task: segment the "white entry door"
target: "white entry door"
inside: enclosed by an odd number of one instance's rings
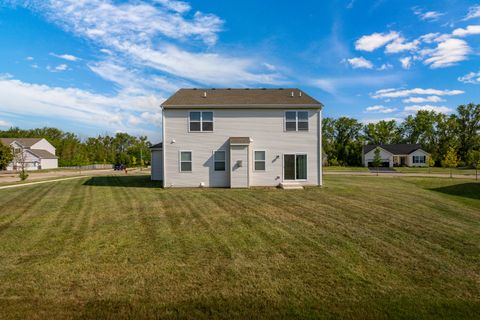
[[[249,186],[248,178],[249,178],[248,171],[249,173],[248,167],[249,168],[248,146],[240,145],[231,145],[230,148],[230,175],[231,173],[230,186],[232,188],[248,188]]]

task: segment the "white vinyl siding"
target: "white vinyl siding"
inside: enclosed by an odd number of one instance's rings
[[[213,112],[211,111],[191,111],[189,114],[189,121],[188,125],[189,127],[189,132],[213,132],[214,123],[213,116]]]
[[[165,109],[164,113],[165,129],[164,141],[165,163],[164,181],[166,187],[197,187],[203,182],[206,187],[227,187],[231,186],[230,175],[231,154],[229,141],[230,137],[250,137],[253,141],[248,145],[249,177],[249,186],[276,186],[282,182],[283,172],[283,154],[302,152],[308,153],[308,169],[306,181],[300,181],[304,185],[318,185],[317,169],[319,152],[318,147],[319,110],[308,110],[309,131],[300,131],[293,134],[283,130],[285,118],[285,109],[214,109],[214,132],[209,134],[191,134],[186,130],[190,109]],[[189,150],[193,152],[192,172],[188,174],[179,173],[177,158],[180,150]],[[213,151],[226,150],[227,171],[214,171]],[[254,171],[254,150],[260,151],[265,150],[265,159],[266,171]]]
[[[307,111],[286,111],[285,114],[285,131],[308,131],[309,129],[309,112]]]

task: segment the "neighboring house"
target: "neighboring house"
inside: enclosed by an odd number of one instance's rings
[[[23,152],[23,157],[25,164],[25,169],[27,170],[50,169],[58,167],[58,158],[55,154],[55,148],[46,140],[42,138],[0,138],[0,142],[11,147],[16,152]],[[7,170],[18,170],[22,167],[17,158],[7,168]]]
[[[407,166],[412,167],[422,167],[427,165],[430,154],[423,150],[419,144],[387,144],[385,145],[365,145],[363,148],[363,165],[367,167],[373,166],[373,160],[375,156],[375,150],[378,146],[380,150],[380,157],[382,161],[381,167]]]
[[[305,185],[322,185],[322,159],[321,136],[322,104],[298,89],[181,89],[162,104],[163,114],[163,143],[152,147],[152,180],[163,180],[164,187],[220,187],[243,188],[254,186],[270,186],[299,187]]]

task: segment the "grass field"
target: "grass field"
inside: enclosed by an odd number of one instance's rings
[[[312,188],[302,191],[287,191],[272,189],[237,190],[219,189],[160,189],[145,176],[116,176],[88,178],[0,191],[0,318],[38,319],[67,318],[97,319],[172,318],[207,319],[310,318],[383,319],[387,318],[434,319],[474,319],[480,315],[480,182],[433,178],[363,177],[327,176],[325,189]]]
[[[323,170],[327,172],[330,171],[339,171],[358,172],[369,172],[368,168],[364,167],[359,167],[341,166],[325,166],[324,165]]]
[[[450,174],[450,170],[449,168],[437,167],[430,167],[432,168],[424,167],[425,168],[417,167],[419,168],[411,167],[395,167],[394,169],[399,172],[406,173],[425,173],[446,174]],[[467,168],[453,168],[452,173],[456,175],[475,175],[475,169]]]

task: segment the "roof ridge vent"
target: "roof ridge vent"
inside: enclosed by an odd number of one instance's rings
[[[294,91],[291,91],[291,97],[294,97]]]
[[[299,91],[299,97],[302,97],[302,91]]]
[[[203,96],[205,99],[207,97],[207,93],[208,92],[204,91]]]

